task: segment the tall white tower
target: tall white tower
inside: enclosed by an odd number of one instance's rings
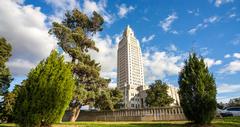
[[[120,41],[118,45],[117,72],[117,87],[123,92],[124,96],[124,108],[139,108],[143,107],[144,103],[139,94],[140,89],[144,89],[144,77],[143,62],[141,49],[138,40],[135,38],[133,30],[128,25],[122,36],[122,40]]]

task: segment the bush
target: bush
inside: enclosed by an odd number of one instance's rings
[[[196,54],[194,53],[193,53],[189,55],[189,59],[185,62],[185,66],[184,67],[180,73],[179,77],[179,81],[178,81],[180,89],[179,93],[180,101],[182,107],[185,115],[187,118],[195,123],[200,124],[206,124],[210,123],[213,119],[215,115],[216,109],[216,90],[215,79],[214,79],[212,74],[208,72],[208,68],[205,64],[203,58],[198,58]]]
[[[72,98],[72,93],[75,81],[74,82],[73,76],[71,70],[71,66],[65,63],[63,56],[59,56],[57,52],[53,51],[47,59],[40,62],[35,69],[31,70],[29,74],[27,79],[23,82],[22,86],[19,91],[15,106],[14,112],[15,122],[22,127],[34,127],[45,126],[43,127],[49,126],[53,123],[60,122],[70,101]]]

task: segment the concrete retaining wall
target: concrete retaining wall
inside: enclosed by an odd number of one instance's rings
[[[110,111],[88,111],[80,112],[80,114],[77,120],[78,121],[152,121],[171,120],[186,120],[185,115],[184,117],[183,111],[181,107],[165,107],[163,108],[157,108],[137,109],[129,109]],[[63,116],[63,121],[69,121],[69,119],[71,114],[68,110],[65,114],[64,118]]]

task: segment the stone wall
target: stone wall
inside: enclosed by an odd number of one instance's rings
[[[184,120],[186,119],[183,113],[183,111],[181,107],[164,107],[162,108],[157,108],[137,109],[127,109],[111,111],[84,111],[80,112],[80,114],[77,120],[78,121],[152,121],[171,120]],[[64,118],[63,116],[63,121],[69,121],[70,116],[70,112],[68,111],[66,111]]]

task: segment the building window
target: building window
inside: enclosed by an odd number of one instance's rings
[[[134,107],[134,104],[131,104],[131,107]]]

